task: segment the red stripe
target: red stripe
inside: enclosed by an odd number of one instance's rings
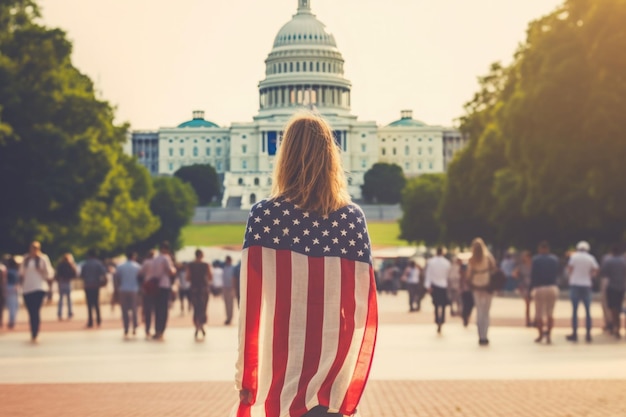
[[[251,392],[253,397],[253,403],[256,398],[258,383],[259,345],[258,346],[260,323],[261,297],[262,287],[262,247],[258,246],[248,247],[247,288],[246,295],[247,299],[246,304],[246,319],[244,353],[244,366],[242,380],[242,386]],[[245,417],[250,415],[249,406],[240,405],[238,412],[238,417]]]
[[[297,393],[290,408],[290,415],[303,415],[308,411],[306,407],[306,394],[309,383],[318,370],[322,347],[324,308],[324,258],[308,258],[308,290],[306,331],[304,351],[303,367],[298,386]]]
[[[340,411],[342,414],[351,415],[355,413],[358,404],[360,400],[370,373],[377,333],[377,306],[374,270],[370,267],[370,287],[368,297],[368,309],[363,340],[361,346],[354,373],[345,398]]]
[[[322,385],[318,394],[320,405],[328,406],[330,401],[330,393],[334,382],[343,365],[350,348],[355,326],[355,311],[356,307],[355,298],[355,262],[341,258],[341,298],[339,339],[337,353],[334,361],[325,380]]]
[[[292,276],[291,255],[291,251],[287,250],[276,250],[276,303],[274,321],[272,356],[273,364],[273,376],[265,406],[267,417],[280,416],[280,396],[284,383],[288,357],[289,339],[289,327],[291,300],[291,282]]]

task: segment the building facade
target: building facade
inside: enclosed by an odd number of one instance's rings
[[[203,111],[194,111],[192,119],[173,128],[162,128],[154,132],[136,132],[132,134],[132,153],[156,175],[172,175],[179,167],[199,163],[210,163],[223,178],[223,206],[246,209],[260,199],[269,195],[276,152],[285,126],[294,113],[303,110],[319,113],[328,121],[333,129],[336,142],[341,149],[344,167],[348,174],[349,190],[354,199],[360,199],[364,173],[376,162],[397,163],[409,177],[427,173],[443,172],[454,153],[460,148],[455,140],[461,136],[457,131],[439,126],[430,126],[412,118],[412,111],[402,111],[401,119],[381,128],[375,121],[361,121],[351,113],[351,83],[344,75],[344,60],[333,36],[311,11],[310,0],[298,0],[297,13],[279,31],[266,61],[265,77],[259,84],[259,113],[249,122],[232,123],[230,127],[221,127],[205,119]],[[145,157],[149,146],[150,158]]]

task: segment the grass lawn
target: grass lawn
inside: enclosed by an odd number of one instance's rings
[[[244,230],[245,226],[242,224],[203,224],[201,225],[189,225],[184,228],[182,232],[182,238],[184,246],[225,246],[238,247],[242,245],[244,236]],[[375,247],[404,246],[408,245],[407,241],[399,240],[397,237],[400,233],[399,225],[395,222],[368,222],[368,228],[370,235],[370,239]]]

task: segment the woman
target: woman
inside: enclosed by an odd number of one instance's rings
[[[455,316],[461,312],[461,307],[462,303],[461,298],[461,269],[463,265],[461,260],[457,257],[455,257],[452,262],[450,271],[448,279],[448,297],[450,301],[450,315]]]
[[[71,280],[78,276],[77,268],[73,257],[71,253],[65,253],[63,256],[57,267],[55,278],[59,289],[58,314],[58,319],[62,320],[63,299],[67,298],[68,314],[68,318],[73,318],[71,298]]]
[[[532,254],[528,251],[522,251],[520,263],[513,273],[513,277],[517,280],[518,284],[517,286],[520,294],[523,298],[525,303],[525,307],[526,327],[533,327],[530,317],[530,304],[532,299],[530,290],[531,280]]]
[[[18,289],[19,285],[19,272],[17,263],[14,257],[11,256],[7,261],[6,266],[7,270],[6,283],[6,304],[9,311],[9,317],[8,328],[13,329],[15,325],[17,312],[19,307]]]
[[[28,312],[31,334],[31,341],[36,344],[40,325],[40,312],[43,301],[50,287],[54,272],[48,256],[41,251],[41,246],[39,242],[33,241],[30,246],[29,252],[24,258],[19,270],[19,274],[22,279],[22,286],[24,301]]]
[[[186,280],[189,284],[189,288],[190,300],[193,307],[193,320],[195,327],[195,338],[198,338],[198,333],[201,332],[204,339],[206,334],[203,326],[207,323],[207,311],[209,296],[209,289],[212,279],[209,264],[203,261],[203,252],[199,249],[195,251],[195,260],[186,265]]]
[[[376,290],[366,223],[361,209],[350,202],[339,151],[330,128],[323,119],[310,115],[295,116],[287,127],[277,157],[271,198],[253,205],[246,230],[241,269],[240,345],[236,381],[240,394],[240,401],[236,408],[238,415],[255,415],[271,417],[288,416],[296,417],[353,415],[359,402],[369,374],[377,330]]]
[[[490,288],[490,280],[492,272],[494,272],[496,268],[495,260],[481,238],[477,238],[472,241],[471,247],[472,255],[469,260],[467,273],[469,282],[474,296],[474,301],[477,312],[477,324],[479,336],[479,345],[484,346],[490,344],[487,336],[489,324],[489,313],[493,296],[493,292]]]

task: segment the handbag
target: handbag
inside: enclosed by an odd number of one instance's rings
[[[503,289],[506,283],[506,277],[504,273],[500,268],[496,268],[490,275],[489,289],[492,291],[499,291]]]

